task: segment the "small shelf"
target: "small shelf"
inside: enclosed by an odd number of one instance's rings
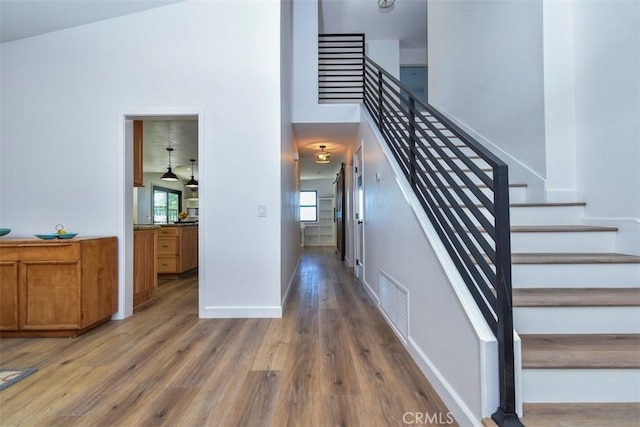
[[[306,246],[335,246],[334,202],[334,198],[320,197],[318,200],[318,221],[311,223],[305,222],[301,223],[304,228],[303,237],[303,244]]]

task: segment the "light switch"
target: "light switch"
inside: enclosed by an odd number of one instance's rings
[[[258,205],[258,217],[266,217],[267,215],[267,206],[265,205]]]

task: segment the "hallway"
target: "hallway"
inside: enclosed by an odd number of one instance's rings
[[[437,423],[448,424],[452,417],[381,316],[358,282],[330,248],[305,248],[282,319],[197,319],[197,280],[193,277],[173,281],[160,287],[153,302],[137,310],[132,317],[122,321],[113,321],[85,335],[71,339],[0,339],[0,361],[3,368],[37,367],[39,371],[0,393],[0,422],[1,426],[83,425],[118,426],[162,425],[175,426],[373,426],[427,425],[427,417]]]

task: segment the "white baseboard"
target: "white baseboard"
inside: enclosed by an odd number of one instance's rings
[[[482,426],[481,420],[475,419],[473,413],[465,404],[461,397],[455,391],[411,337],[410,336],[406,347],[411,356],[430,383],[447,408],[452,412],[459,425],[464,426]]]
[[[616,252],[636,255],[640,255],[640,219],[636,218],[601,218],[585,217],[582,222],[586,225],[603,226],[617,227],[619,230],[616,236]]]
[[[297,274],[299,267],[302,255],[303,254],[300,254],[297,261],[296,265],[291,276],[284,294],[282,297],[281,302],[281,306],[284,307],[289,295],[290,290],[292,286],[294,280]]]
[[[498,146],[475,131],[458,118],[445,109],[436,104],[430,104],[463,130],[506,163],[509,165],[509,181],[512,183],[525,183],[528,185],[527,190],[527,202],[539,202],[544,201],[545,191],[545,180],[542,176]]]
[[[282,318],[282,306],[206,306],[202,318]]]
[[[370,286],[366,281],[362,280],[360,282],[370,298],[374,301],[377,308],[387,323],[402,343],[425,376],[443,401],[446,406],[452,413],[460,425],[478,426],[482,426],[481,422],[475,419],[472,413],[462,400],[429,359],[411,337],[407,340],[400,335],[379,305],[379,299]]]

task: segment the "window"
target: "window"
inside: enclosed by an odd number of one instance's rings
[[[313,190],[304,190],[300,192],[300,221],[307,222],[318,222],[318,212],[317,191]]]
[[[178,215],[182,208],[182,192],[178,190],[153,186],[153,223],[160,224],[164,224],[173,223],[178,221]]]

